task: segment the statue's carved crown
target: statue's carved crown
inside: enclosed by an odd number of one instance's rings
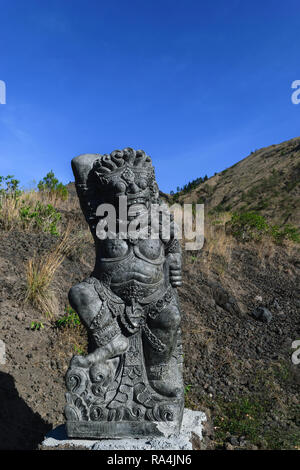
[[[141,173],[153,175],[154,171],[151,158],[142,150],[135,150],[131,148],[126,148],[123,150],[116,150],[108,154],[101,155],[94,163],[93,168],[96,174],[101,177],[105,177],[108,179],[118,176],[124,175],[125,180],[127,175],[130,179],[130,173],[138,174]]]
[[[109,154],[100,155],[95,161],[93,165],[93,171],[102,189],[106,194],[110,191],[114,192],[118,195],[126,194],[129,199],[137,200],[139,202],[150,197],[154,203],[158,200],[159,193],[151,158],[142,150],[135,150],[131,148],[126,148],[123,150],[116,150]],[[129,193],[126,188],[130,188]]]

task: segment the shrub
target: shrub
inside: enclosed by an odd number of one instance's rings
[[[65,314],[55,322],[55,324],[58,328],[67,327],[77,327],[81,325],[81,322],[79,317],[72,307],[68,306],[65,310]]]
[[[32,321],[30,327],[30,329],[34,331],[38,331],[44,328],[44,326],[42,322],[34,321]]]
[[[282,244],[284,240],[290,240],[296,243],[300,243],[300,237],[299,230],[295,227],[289,224],[286,224],[286,225],[280,228],[280,226],[276,225],[270,227],[270,233],[274,240],[277,244]]]
[[[16,179],[15,180],[13,175],[9,175],[5,177],[4,176],[0,176],[0,192],[1,200],[3,196],[10,196],[17,197],[21,192],[19,188],[19,185],[20,181]]]
[[[264,217],[253,212],[246,212],[241,214],[235,213],[233,214],[230,222],[232,235],[237,239],[241,241],[254,240],[260,240],[264,234],[268,232],[269,227]]]
[[[279,225],[269,225],[264,217],[254,212],[243,212],[241,213],[234,213],[231,219],[228,223],[230,228],[230,231],[235,238],[240,241],[259,240],[264,236],[268,236],[272,238],[275,243],[280,244],[287,240],[292,241],[296,243],[300,243],[300,237],[299,230],[291,225],[287,224],[280,227]]]
[[[20,217],[24,228],[30,226],[34,229],[39,229],[45,232],[49,232],[53,235],[59,235],[58,231],[57,224],[61,218],[61,214],[50,204],[45,205],[38,201],[32,206],[23,200],[19,211]]]
[[[18,190],[18,181],[9,176],[4,178],[0,176],[0,227],[5,230],[17,229],[28,230],[32,229],[38,231],[48,232],[54,235],[59,235],[58,224],[61,218],[61,214],[51,204],[47,203],[41,202],[41,196],[35,191],[26,192]]]
[[[55,198],[66,200],[68,197],[68,191],[66,187],[63,183],[59,182],[57,178],[55,176],[52,170],[38,183],[38,188],[40,192],[48,193]]]

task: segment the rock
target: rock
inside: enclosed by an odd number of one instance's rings
[[[259,320],[265,323],[270,323],[272,319],[272,313],[265,307],[259,306],[261,307],[258,307],[251,312],[251,315],[258,320]]]
[[[217,283],[211,283],[212,293],[213,293],[213,297],[217,305],[222,308],[229,312],[229,313],[238,314],[240,313],[240,309],[237,302],[234,297],[231,296],[222,286]]]
[[[225,445],[225,449],[228,450],[234,450],[234,446],[228,442],[226,442]]]
[[[259,450],[259,448],[253,444],[249,444],[249,450]]]
[[[278,299],[274,299],[272,306],[276,309],[279,310],[281,310],[280,306],[277,300]]]
[[[192,441],[196,439],[198,443],[203,439],[202,433],[203,423],[207,420],[206,415],[202,412],[185,409],[182,423],[180,435],[171,435],[167,437],[159,437],[135,439],[136,438],[122,439],[103,439],[99,440],[91,439],[68,439],[64,425],[61,425],[48,433],[41,445],[41,448],[53,447],[60,448],[64,446],[85,448],[91,450],[178,450],[193,450]]]
[[[20,321],[24,320],[25,316],[24,313],[20,312],[21,313],[16,314],[15,318],[19,321]]]
[[[240,444],[238,440],[235,436],[231,436],[229,439],[230,444],[233,446],[239,446]]]

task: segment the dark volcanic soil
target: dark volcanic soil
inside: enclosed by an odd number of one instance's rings
[[[236,245],[231,248],[230,257],[211,256],[205,248],[195,256],[193,252],[184,252],[183,286],[180,290],[185,370],[186,395],[187,406],[207,411],[209,423],[203,447],[212,448],[293,448],[300,446],[299,427],[299,398],[300,366],[293,365],[291,359],[293,341],[300,338],[299,297],[299,260],[296,256],[296,249],[270,246],[260,250],[255,244]],[[2,406],[0,412],[0,449],[36,449],[47,431],[64,422],[64,375],[76,348],[85,349],[86,335],[82,327],[57,329],[53,321],[23,302],[25,289],[25,263],[35,253],[46,254],[58,241],[53,236],[42,233],[1,233],[0,260],[1,293],[0,298],[0,338],[6,344],[6,365],[0,365],[0,393]],[[53,285],[57,300],[57,316],[63,314],[69,288],[91,272],[94,260],[92,244],[87,243],[80,252],[67,257],[57,272]],[[270,323],[265,323],[254,318],[250,313],[259,305],[266,307],[273,313]],[[37,331],[31,331],[31,321],[41,321],[45,327]],[[234,403],[234,413],[229,403]]]

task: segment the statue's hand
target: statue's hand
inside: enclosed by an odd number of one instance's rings
[[[169,278],[170,282],[173,287],[178,287],[182,285],[181,261],[181,257],[180,253],[173,253],[168,255],[167,260],[168,258],[169,272]]]
[[[178,287],[182,285],[182,280],[181,269],[174,269],[170,268],[170,282],[173,288],[174,287]]]

